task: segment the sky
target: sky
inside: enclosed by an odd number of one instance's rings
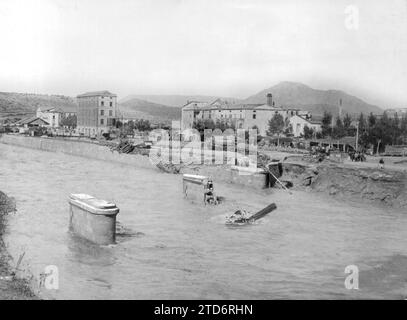
[[[334,89],[341,90],[384,108],[407,107],[407,0],[334,0],[251,0],[15,0],[0,0],[0,91],[74,95],[89,91],[106,89],[118,94],[119,99],[131,94],[201,94],[245,98],[282,81],[297,81],[318,89]]]

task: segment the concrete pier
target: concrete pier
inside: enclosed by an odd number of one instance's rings
[[[119,210],[114,203],[104,201],[85,194],[71,194],[69,198],[70,210],[70,227],[73,232],[82,237],[97,244],[105,245],[115,243],[116,227],[116,215],[118,214]]]

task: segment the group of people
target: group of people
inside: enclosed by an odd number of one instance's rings
[[[366,157],[364,153],[359,151],[350,151],[349,154],[350,159],[353,163],[353,161],[358,162],[362,162],[366,161]]]

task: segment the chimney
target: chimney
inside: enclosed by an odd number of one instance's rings
[[[272,95],[273,94],[269,93],[267,95],[267,105],[269,106],[273,106],[273,102]]]

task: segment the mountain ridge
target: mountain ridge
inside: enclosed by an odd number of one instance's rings
[[[324,111],[328,111],[336,115],[339,113],[340,101],[342,101],[342,113],[359,114],[362,112],[366,114],[371,112],[376,113],[380,113],[384,111],[382,108],[368,103],[357,97],[340,90],[331,89],[327,90],[314,89],[302,83],[286,81],[283,81],[269,88],[263,90],[243,100],[243,103],[266,103],[266,94],[270,93],[273,95],[273,99],[276,103],[276,106],[289,107],[310,111],[312,113],[320,114]]]
[[[123,117],[136,118],[142,118],[156,122],[166,122],[181,118],[181,109],[188,101],[198,101],[211,102],[218,98],[224,99],[232,103],[253,103],[266,104],[266,94],[271,93],[277,106],[285,108],[295,108],[309,111],[314,115],[321,115],[324,111],[328,111],[335,115],[339,115],[339,101],[342,101],[342,114],[348,113],[352,115],[357,115],[361,112],[368,115],[371,111],[375,114],[381,114],[384,110],[377,106],[368,103],[357,97],[340,90],[331,89],[327,90],[315,89],[303,83],[288,81],[283,81],[244,99],[239,99],[231,97],[225,97],[198,95],[129,95],[120,100],[118,105]],[[58,107],[67,110],[76,110],[77,106],[75,98],[62,95],[53,95],[26,93],[0,92],[0,116],[21,117],[34,114],[38,106],[51,107]],[[141,99],[141,96],[152,100]]]

